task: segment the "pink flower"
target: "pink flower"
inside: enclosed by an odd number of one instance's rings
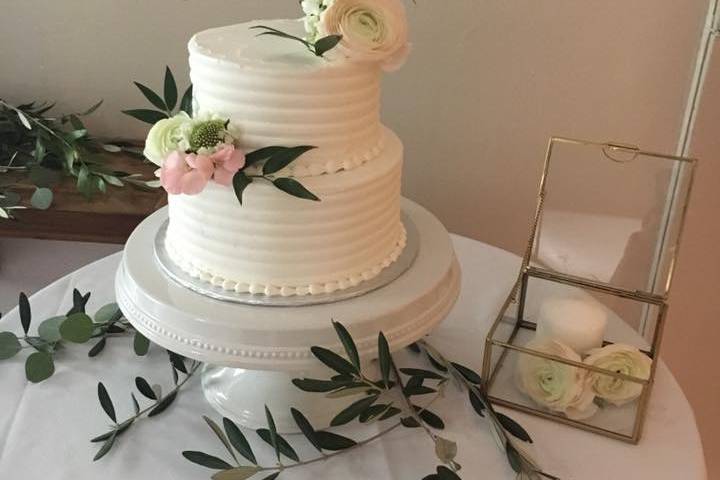
[[[178,151],[171,152],[163,163],[158,175],[162,185],[169,194],[178,194],[195,195],[200,193],[212,177],[220,185],[231,186],[234,174],[245,166],[245,155],[243,151],[229,144],[221,146],[215,153],[208,155],[188,154]]]
[[[217,184],[228,186],[232,185],[232,180],[235,174],[245,166],[245,155],[243,151],[230,144],[226,144],[209,157],[213,161],[215,169],[213,178]]]

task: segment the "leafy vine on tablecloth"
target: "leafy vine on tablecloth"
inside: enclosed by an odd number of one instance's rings
[[[327,379],[298,378],[292,381],[298,389],[340,399],[355,396],[361,397],[337,413],[328,427],[315,428],[301,411],[292,408],[291,414],[304,437],[319,453],[313,458],[301,459],[293,448],[277,430],[272,412],[266,407],[267,427],[253,432],[275,452],[276,463],[269,465],[260,464],[245,434],[230,418],[223,418],[218,422],[208,417],[203,417],[210,429],[227,450],[227,460],[199,451],[183,451],[183,457],[193,463],[216,471],[212,476],[212,480],[275,480],[285,471],[324,461],[339,455],[348,454],[400,428],[419,429],[432,443],[439,466],[422,480],[460,480],[461,466],[457,461],[458,443],[441,435],[446,423],[430,407],[442,399],[446,388],[452,384],[466,392],[473,410],[488,421],[490,431],[519,479],[558,479],[542,470],[522,445],[533,442],[526,430],[513,419],[494,410],[483,388],[481,377],[472,369],[450,360],[424,339],[407,347],[428,362],[428,368],[405,368],[397,365],[383,333],[378,334],[378,358],[380,378],[372,378],[362,367],[358,351],[352,336],[341,323],[332,322],[344,350],[344,356],[324,347],[314,346],[311,351],[315,358],[336,374]],[[22,334],[6,331],[0,332],[0,360],[8,360],[26,349],[34,350],[25,359],[26,378],[31,382],[40,383],[51,377],[55,370],[55,362],[62,359],[63,350],[73,344],[94,342],[87,355],[92,359],[99,357],[108,341],[117,337],[131,337],[135,355],[145,356],[152,345],[124,316],[116,303],[106,304],[91,317],[85,310],[91,294],[73,290],[73,306],[63,315],[48,318],[37,324],[36,333],[31,335],[32,317],[30,302],[24,293],[20,293],[18,309]],[[142,400],[142,404],[134,392],[130,393],[134,414],[124,420],[118,420],[113,399],[102,382],[97,383],[99,405],[113,423],[109,430],[90,440],[101,445],[94,457],[95,462],[108,454],[139,419],[153,418],[167,411],[203,364],[167,350],[173,385],[165,394],[161,386],[138,375],[133,382]],[[357,421],[364,424],[382,422],[378,433],[363,439],[353,439],[328,430]]]

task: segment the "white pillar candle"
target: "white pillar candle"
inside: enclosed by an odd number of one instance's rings
[[[604,339],[607,323],[607,310],[594,301],[574,298],[551,298],[542,303],[537,320],[537,339],[551,339],[559,341],[573,349],[579,354],[583,354],[592,349],[601,347]]]

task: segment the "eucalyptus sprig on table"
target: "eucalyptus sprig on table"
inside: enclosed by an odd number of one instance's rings
[[[154,90],[139,82],[133,82],[143,95],[156,109],[150,109],[146,108],[125,110],[121,112],[145,123],[154,124],[161,120],[168,118],[182,111],[191,116],[193,115],[192,98],[192,85],[189,85],[185,90],[178,104],[178,87],[174,75],[169,66],[166,66],[164,78],[162,94],[158,94]]]
[[[82,294],[75,288],[73,294],[73,305],[65,315],[54,316],[39,323],[35,335],[30,334],[32,319],[31,307],[27,295],[20,292],[18,308],[23,335],[19,336],[9,331],[0,332],[0,360],[10,359],[26,348],[36,350],[25,359],[26,378],[33,383],[41,382],[52,376],[55,370],[55,358],[63,349],[67,343],[84,344],[94,339],[98,340],[88,352],[89,357],[100,355],[110,337],[134,335],[134,348],[137,355],[145,355],[149,347],[149,341],[132,327],[114,302],[100,308],[92,319],[86,312],[86,306],[91,293]]]
[[[158,384],[151,385],[145,378],[139,376],[135,378],[135,386],[142,397],[152,402],[148,405],[142,408],[135,394],[131,392],[130,397],[132,402],[134,414],[119,423],[117,418],[114,404],[104,384],[100,381],[97,388],[99,401],[102,408],[113,423],[108,431],[91,439],[93,443],[103,442],[92,461],[97,461],[106,455],[114,446],[117,438],[129,430],[137,420],[143,417],[151,418],[164,412],[176,399],[180,391],[193,376],[202,364],[196,361],[191,361],[189,366],[185,364],[186,359],[177,353],[167,350],[170,361],[173,383],[173,387],[163,396],[162,387]]]
[[[249,29],[264,30],[256,36],[274,36],[299,42],[307,48],[310,52],[319,57],[324,58],[325,54],[337,46],[344,36],[335,34],[326,36],[312,42],[298,36],[292,35],[272,27],[261,25],[251,26]]]

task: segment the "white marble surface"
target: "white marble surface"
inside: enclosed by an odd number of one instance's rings
[[[3,363],[0,373],[0,470],[4,478],[45,479],[183,479],[209,478],[210,471],[190,464],[179,456],[182,450],[191,449],[222,455],[224,451],[200,417],[204,414],[215,415],[203,399],[196,379],[165,414],[139,423],[121,438],[112,452],[98,463],[91,463],[96,448],[86,440],[105,429],[107,421],[96,400],[96,383],[103,380],[117,404],[118,415],[123,418],[131,411],[129,395],[136,374],[167,385],[170,379],[163,353],[156,348],[147,359],[133,356],[128,339],[115,339],[98,359],[87,359],[87,346],[70,347],[57,358],[57,374],[43,385],[26,384],[21,357]],[[537,441],[532,450],[545,470],[564,479],[648,478],[657,479],[706,479],[706,474],[701,445],[693,413],[681,389],[664,364],[660,365],[650,405],[646,429],[641,444],[633,446],[514,412],[510,414],[520,421]],[[480,370],[484,335],[514,279],[520,261],[517,257],[475,241],[454,236],[454,244],[463,268],[463,289],[460,300],[446,322],[432,335],[432,342],[456,360]],[[285,472],[280,478],[291,480],[326,478],[365,479],[418,479],[432,472],[436,463],[429,440],[418,430],[399,430],[357,452],[319,464]],[[463,478],[514,479],[503,455],[499,453],[483,419],[473,414],[463,395],[452,393],[435,408],[446,420],[447,428],[443,435],[459,442],[458,460],[463,466]],[[115,255],[90,265],[58,281],[30,299],[38,319],[66,310],[74,287],[95,292],[88,309],[92,311],[112,298],[114,272],[120,257]],[[17,315],[13,312],[0,320],[0,330],[17,327]],[[311,454],[300,437],[289,438],[302,456]],[[270,451],[254,443],[262,461],[271,462]],[[399,364],[413,361],[403,354]],[[359,432],[345,431],[346,435],[359,436]]]

